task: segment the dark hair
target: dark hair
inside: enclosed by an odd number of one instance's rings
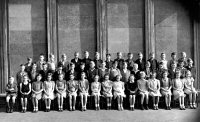
[[[109,53],[107,53],[106,56],[111,56],[111,54]]]
[[[172,52],[171,55],[172,57],[172,55],[176,55],[176,52]]]

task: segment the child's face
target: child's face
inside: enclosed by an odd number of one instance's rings
[[[122,57],[122,53],[118,53],[117,56],[117,58],[121,59]]]
[[[183,64],[185,63],[181,62],[179,63],[180,67],[183,67],[185,65]]]
[[[159,67],[161,69],[163,69],[163,64],[160,64]]]
[[[176,72],[176,78],[180,78],[180,74],[181,75],[179,71],[177,74]]]
[[[32,63],[32,58],[29,58],[28,61],[28,63]]]
[[[166,78],[168,74],[165,72],[164,74],[163,72],[163,77]]]
[[[147,62],[146,67],[147,68],[151,67],[150,66],[150,62]]]
[[[153,73],[152,76],[152,78],[156,78],[156,73]]]
[[[89,53],[87,52],[85,52],[85,58],[88,58],[89,57]]]
[[[42,54],[40,57],[40,61],[44,61],[44,56]]]
[[[191,77],[191,72],[187,72],[186,75],[186,77]]]
[[[54,54],[53,56],[52,54],[50,57],[51,60],[54,60],[55,58]]]
[[[105,80],[109,80],[109,76],[107,74],[105,77]]]
[[[96,53],[95,56],[96,59],[99,59],[100,57],[99,53]]]
[[[136,70],[138,70],[138,65],[133,65],[133,69]]]
[[[60,67],[59,66],[58,71],[62,71],[62,67]]]
[[[127,67],[127,63],[124,63],[123,68],[126,69]]]
[[[62,81],[63,79],[63,75],[59,75],[59,80]]]
[[[188,63],[189,66],[192,66],[193,64],[192,60],[191,62],[190,60]]]
[[[172,55],[172,57],[171,55],[172,59],[176,59],[176,55]]]
[[[14,78],[12,77],[10,79],[9,77],[9,82],[11,85],[14,81]]]
[[[78,58],[79,57],[79,53],[75,53],[74,57],[75,55],[75,58]]]
[[[113,68],[117,68],[117,63],[114,63],[113,66]]]
[[[161,54],[161,58],[163,61],[166,57],[166,55],[165,54]]]
[[[32,68],[35,69],[37,68],[37,65],[35,64],[33,64]]]
[[[120,76],[117,76],[116,79],[118,81],[120,81]]]
[[[108,54],[106,57],[107,60],[110,60],[111,58],[110,54],[109,56]]]
[[[41,76],[39,74],[37,77],[37,81],[40,81],[41,80]]]
[[[130,76],[130,82],[134,83],[135,82],[134,78],[135,80],[134,76]]]
[[[132,53],[131,55],[130,53],[128,56],[128,59],[132,59],[133,57]]]
[[[143,73],[140,75],[141,79],[145,78],[145,74]]]
[[[182,56],[181,54],[182,58],[186,58],[186,53],[184,53],[186,52],[182,53]]]
[[[44,66],[43,64],[43,69],[45,69],[46,70],[48,66],[47,65],[46,63]]]
[[[21,67],[21,71],[24,71],[25,70],[25,66],[23,64]]]
[[[74,69],[75,67],[75,65],[73,63],[71,66],[71,69]]]
[[[106,65],[106,63],[104,61],[102,64],[102,67],[105,67]]]
[[[66,55],[63,55],[62,57],[62,61],[63,59],[64,61],[67,59]]]
[[[97,82],[98,82],[99,78],[98,76],[95,76],[94,81]]]
[[[171,66],[172,68],[176,68],[176,64],[172,64]]]
[[[24,76],[24,82],[27,82],[28,81],[28,77],[26,76]]]
[[[47,79],[49,81],[51,81],[51,76],[48,76]]]
[[[74,80],[74,76],[72,75],[70,75],[70,80]]]
[[[143,59],[143,55],[141,54],[139,54],[139,59],[142,60]]]
[[[151,53],[150,56],[150,58],[154,59],[155,57],[154,53]]]
[[[80,64],[80,69],[84,70],[85,66],[83,63],[81,66]]]
[[[94,62],[90,62],[90,68],[94,68],[95,66]]]
[[[81,74],[81,79],[85,79],[85,74],[83,74],[85,73]]]

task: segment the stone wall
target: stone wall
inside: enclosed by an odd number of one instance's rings
[[[144,53],[144,45],[145,47],[144,38],[144,0],[107,0],[108,4],[107,5],[107,10],[108,30],[108,52],[112,54],[113,54],[112,58],[116,57],[116,52],[120,51],[124,53],[123,57],[127,58],[127,53],[132,52],[134,55],[135,60],[137,57],[137,53],[140,52]]]
[[[187,53],[188,57],[194,58],[194,53],[193,32],[193,24],[190,13],[191,6],[190,5],[191,1],[181,0],[154,0],[155,12],[155,29],[156,45],[157,58],[161,59],[160,58],[160,54],[161,52],[165,52],[167,54],[167,58],[170,59],[170,53],[173,51],[178,52],[178,55],[180,55],[180,52],[184,51]]]
[[[86,50],[90,52],[90,57],[93,58],[96,50],[96,4],[95,0],[58,0],[58,45],[59,55],[63,54],[61,53],[66,53],[68,58],[71,59],[74,57],[74,52],[76,51],[80,52],[81,56],[85,50],[86,52]]]
[[[15,75],[16,73],[19,69],[20,64],[25,63],[28,56],[29,57],[33,57],[34,61],[38,60],[40,54],[42,53],[46,55],[47,53],[46,29],[46,21],[45,16],[46,18],[45,7],[45,0],[9,0],[8,7],[9,33],[9,50],[10,56],[9,54],[10,62],[10,71],[11,75]]]

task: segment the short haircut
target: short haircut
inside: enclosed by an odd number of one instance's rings
[[[111,56],[111,54],[109,53],[107,53],[106,56]]]
[[[176,55],[176,52],[172,52],[171,55],[172,57],[172,55]]]

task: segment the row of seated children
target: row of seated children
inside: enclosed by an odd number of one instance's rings
[[[40,73],[36,77],[37,80],[31,84],[27,75],[23,76],[23,81],[24,82],[20,83],[19,92],[17,92],[17,86],[14,82],[14,78],[10,77],[6,88],[7,94],[6,100],[7,102],[7,112],[13,112],[13,106],[15,102],[17,95],[21,98],[22,112],[26,112],[27,108],[27,99],[31,93],[32,102],[34,107],[32,112],[38,112],[38,100],[43,99],[45,100],[46,110],[48,112],[50,111],[51,101],[52,100],[57,97],[58,107],[59,111],[63,111],[63,99],[69,96],[69,105],[70,111],[74,111],[76,102],[77,94],[81,99],[82,112],[88,109],[86,107],[88,95],[94,96],[95,110],[100,110],[99,101],[100,103],[100,96],[105,96],[107,103],[107,109],[111,109],[111,104],[112,98],[117,99],[118,110],[123,110],[123,101],[124,97],[129,96],[130,109],[134,111],[135,99],[138,94],[141,98],[141,109],[144,110],[143,102],[145,98],[146,105],[145,107],[148,111],[149,96],[153,97],[153,109],[158,110],[159,97],[162,95],[165,97],[166,107],[167,111],[171,109],[170,105],[171,101],[171,95],[173,95],[175,99],[179,99],[180,109],[185,111],[184,100],[185,94],[189,95],[190,107],[192,108],[196,108],[196,98],[197,92],[193,86],[194,80],[191,75],[191,71],[187,70],[186,77],[181,79],[181,72],[177,69],[175,78],[171,80],[168,76],[168,72],[166,71],[162,74],[163,76],[161,80],[156,79],[156,72],[152,72],[149,80],[145,79],[145,72],[141,71],[140,74],[140,79],[136,81],[134,75],[130,75],[129,80],[127,83],[122,82],[120,74],[116,76],[114,81],[109,80],[109,74],[105,74],[103,82],[99,82],[99,76],[95,75],[91,84],[90,84],[86,78],[86,73],[84,72],[81,73],[81,79],[78,81],[74,79],[74,75],[70,74],[68,81],[63,80],[63,74],[60,74],[57,81],[55,83],[52,79],[52,74],[50,73],[48,74],[47,79],[43,82],[41,81],[42,77]],[[9,102],[10,98],[12,99],[12,102]]]

